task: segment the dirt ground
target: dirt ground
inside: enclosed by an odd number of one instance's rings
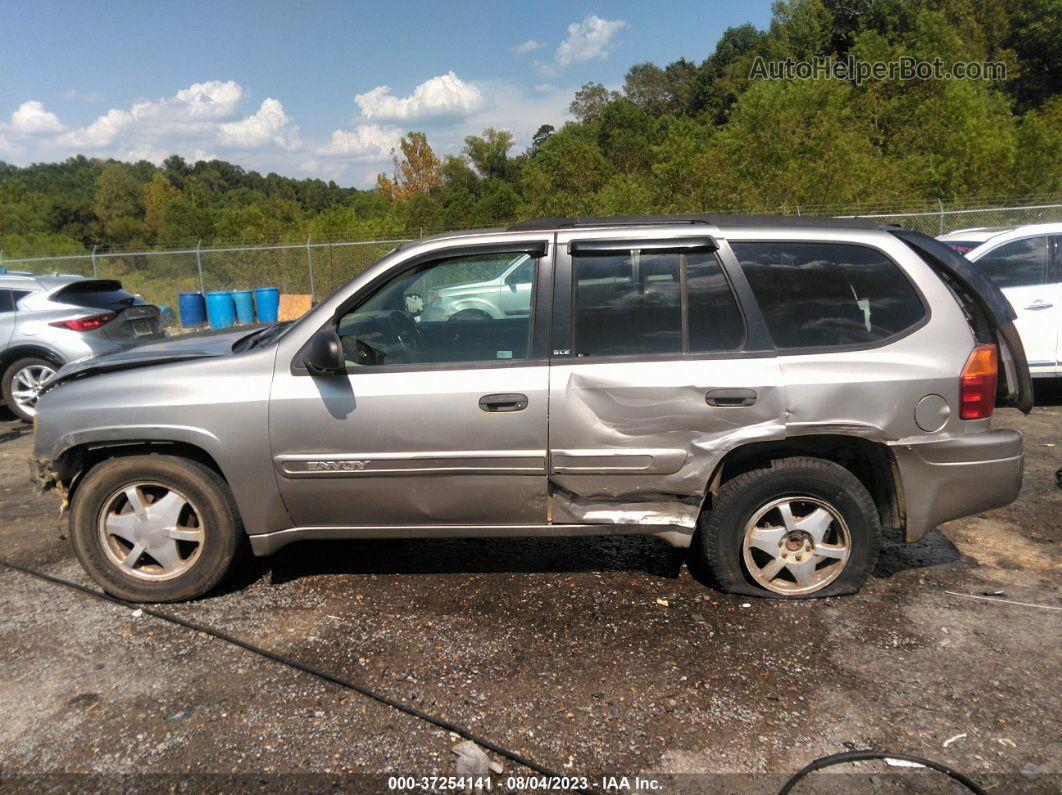
[[[661,543],[641,538],[303,543],[245,565],[222,592],[193,603],[163,609],[345,677],[462,726],[598,790],[775,793],[788,776],[816,757],[864,747],[945,761],[995,792],[1058,792],[1062,783],[1062,611],[950,596],[946,590],[1062,608],[1062,493],[1054,477],[1062,462],[1062,390],[1055,389],[1029,417],[1003,410],[995,425],[1020,428],[1026,436],[1026,479],[1019,500],[1007,508],[948,524],[915,546],[887,543],[873,577],[857,596],[791,603],[730,597],[705,586]],[[455,775],[454,736],[363,696],[186,629],[0,566],[0,790],[388,791],[388,776]],[[52,495],[35,496],[28,481],[29,429],[3,414],[0,423],[0,557],[90,585],[73,557]],[[870,762],[833,768],[804,781],[797,792],[958,792],[943,776]],[[505,772],[492,781],[502,791],[530,772],[505,760]]]

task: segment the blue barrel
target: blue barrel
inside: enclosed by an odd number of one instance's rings
[[[228,292],[207,292],[206,297],[206,312],[211,327],[215,329],[227,328],[235,325],[235,305],[232,294]]]
[[[254,304],[251,292],[247,290],[242,290],[238,291],[232,291],[232,296],[234,301],[237,319],[237,323],[241,325],[246,324],[251,324],[255,322],[255,317]]]
[[[160,320],[163,327],[171,327],[175,325],[177,321],[173,311],[169,306],[160,304],[158,307],[160,314]]]
[[[274,323],[278,321],[279,303],[279,290],[275,287],[265,287],[263,288],[255,288],[254,293],[255,303],[257,307],[257,313],[258,321],[262,323]]]
[[[206,308],[203,294],[198,292],[180,293],[178,306],[181,326],[187,328],[198,327],[206,322]]]

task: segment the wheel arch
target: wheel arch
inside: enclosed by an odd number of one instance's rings
[[[702,509],[710,510],[713,496],[724,483],[748,471],[770,467],[775,460],[802,456],[814,457],[838,463],[859,479],[874,500],[883,530],[902,533],[906,525],[906,508],[901,480],[891,451],[887,445],[865,438],[840,434],[818,434],[788,437],[784,439],[749,443],[729,451],[717,465],[711,476]]]
[[[202,447],[188,441],[153,439],[132,439],[85,442],[69,446],[52,461],[50,477],[54,488],[62,495],[65,507],[72,498],[85,475],[99,463],[113,458],[155,454],[177,456],[192,460],[212,470],[228,485],[228,479],[215,457]]]
[[[21,343],[0,351],[0,374],[6,371],[8,367],[18,359],[27,358],[41,358],[60,366],[65,363],[65,359],[59,352],[47,345],[38,343]]]

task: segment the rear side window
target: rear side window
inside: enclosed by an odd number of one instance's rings
[[[819,348],[877,343],[911,328],[924,318],[925,310],[920,297],[898,266],[878,251],[862,246],[845,244],[790,242],[737,242],[732,246],[760,306],[777,348]]]
[[[988,278],[1000,288],[1005,288],[1037,285],[1045,283],[1048,258],[1047,236],[1040,236],[1015,240],[1004,244],[992,250],[977,260],[976,264]]]
[[[649,253],[631,249],[623,254],[580,255],[574,256],[574,353],[578,356],[601,356],[700,353],[735,350],[744,340],[743,320],[730,287],[714,254]]]
[[[13,290],[0,288],[0,313],[10,312],[14,310]]]

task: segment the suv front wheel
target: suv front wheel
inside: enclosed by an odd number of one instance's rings
[[[107,592],[122,599],[141,602],[167,602],[193,599],[206,593],[221,581],[232,565],[243,542],[243,530],[232,494],[224,480],[214,471],[194,461],[168,455],[140,455],[108,459],[92,468],[74,493],[70,514],[70,534],[76,556],[91,576]]]
[[[801,598],[834,596],[859,591],[874,565],[879,551],[881,530],[876,506],[863,484],[848,470],[833,462],[815,458],[797,457],[773,461],[771,468],[752,470],[723,484],[710,510],[702,514],[695,553],[702,555],[717,583],[729,592],[778,598]]]

